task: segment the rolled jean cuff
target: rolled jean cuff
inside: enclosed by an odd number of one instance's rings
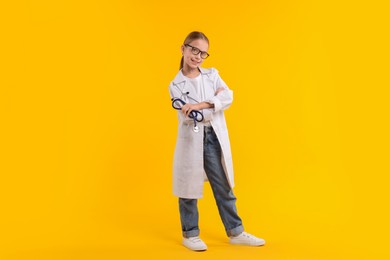
[[[243,232],[244,230],[244,229],[243,225],[239,225],[241,226],[238,226],[232,229],[226,231],[227,235],[227,236],[231,237],[232,236],[237,236]]]
[[[199,230],[184,231],[182,233],[183,237],[186,238],[199,236],[200,230],[198,229]]]

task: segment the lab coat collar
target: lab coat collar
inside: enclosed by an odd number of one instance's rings
[[[179,84],[186,81],[186,79],[182,72],[182,70],[181,68],[179,72],[176,76],[173,81],[174,84]],[[198,67],[198,68],[202,75],[207,75],[211,73],[211,69],[207,69],[200,67]]]

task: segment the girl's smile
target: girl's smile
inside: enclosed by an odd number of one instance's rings
[[[200,65],[200,62],[193,59],[190,60],[196,65]]]

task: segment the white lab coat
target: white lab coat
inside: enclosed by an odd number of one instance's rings
[[[200,102],[205,101],[214,104],[214,108],[206,109],[202,110],[204,117],[204,122],[210,122],[220,143],[222,150],[222,162],[228,182],[232,189],[234,186],[234,179],[232,158],[229,137],[224,114],[224,110],[230,106],[233,100],[233,93],[224,82],[219,75],[218,71],[214,68],[207,69],[199,68],[204,88],[204,94],[205,100],[200,100],[191,84],[187,83],[181,69],[170,84],[169,89],[171,98],[180,98],[187,103],[196,103],[192,98]],[[195,199],[203,197],[203,191],[204,181],[208,181],[204,170],[203,157],[203,122],[198,123],[199,129],[197,133],[193,131],[193,120],[185,117],[182,111],[178,110],[178,135],[174,154],[173,173],[173,194],[179,197]],[[224,86],[224,90],[215,95],[216,89]]]

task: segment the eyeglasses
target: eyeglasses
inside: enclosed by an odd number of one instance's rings
[[[197,55],[200,53],[200,57],[203,59],[205,59],[210,56],[207,52],[204,52],[195,47],[188,44],[183,44],[187,47],[191,47],[192,48],[191,52],[192,50],[192,54]]]

